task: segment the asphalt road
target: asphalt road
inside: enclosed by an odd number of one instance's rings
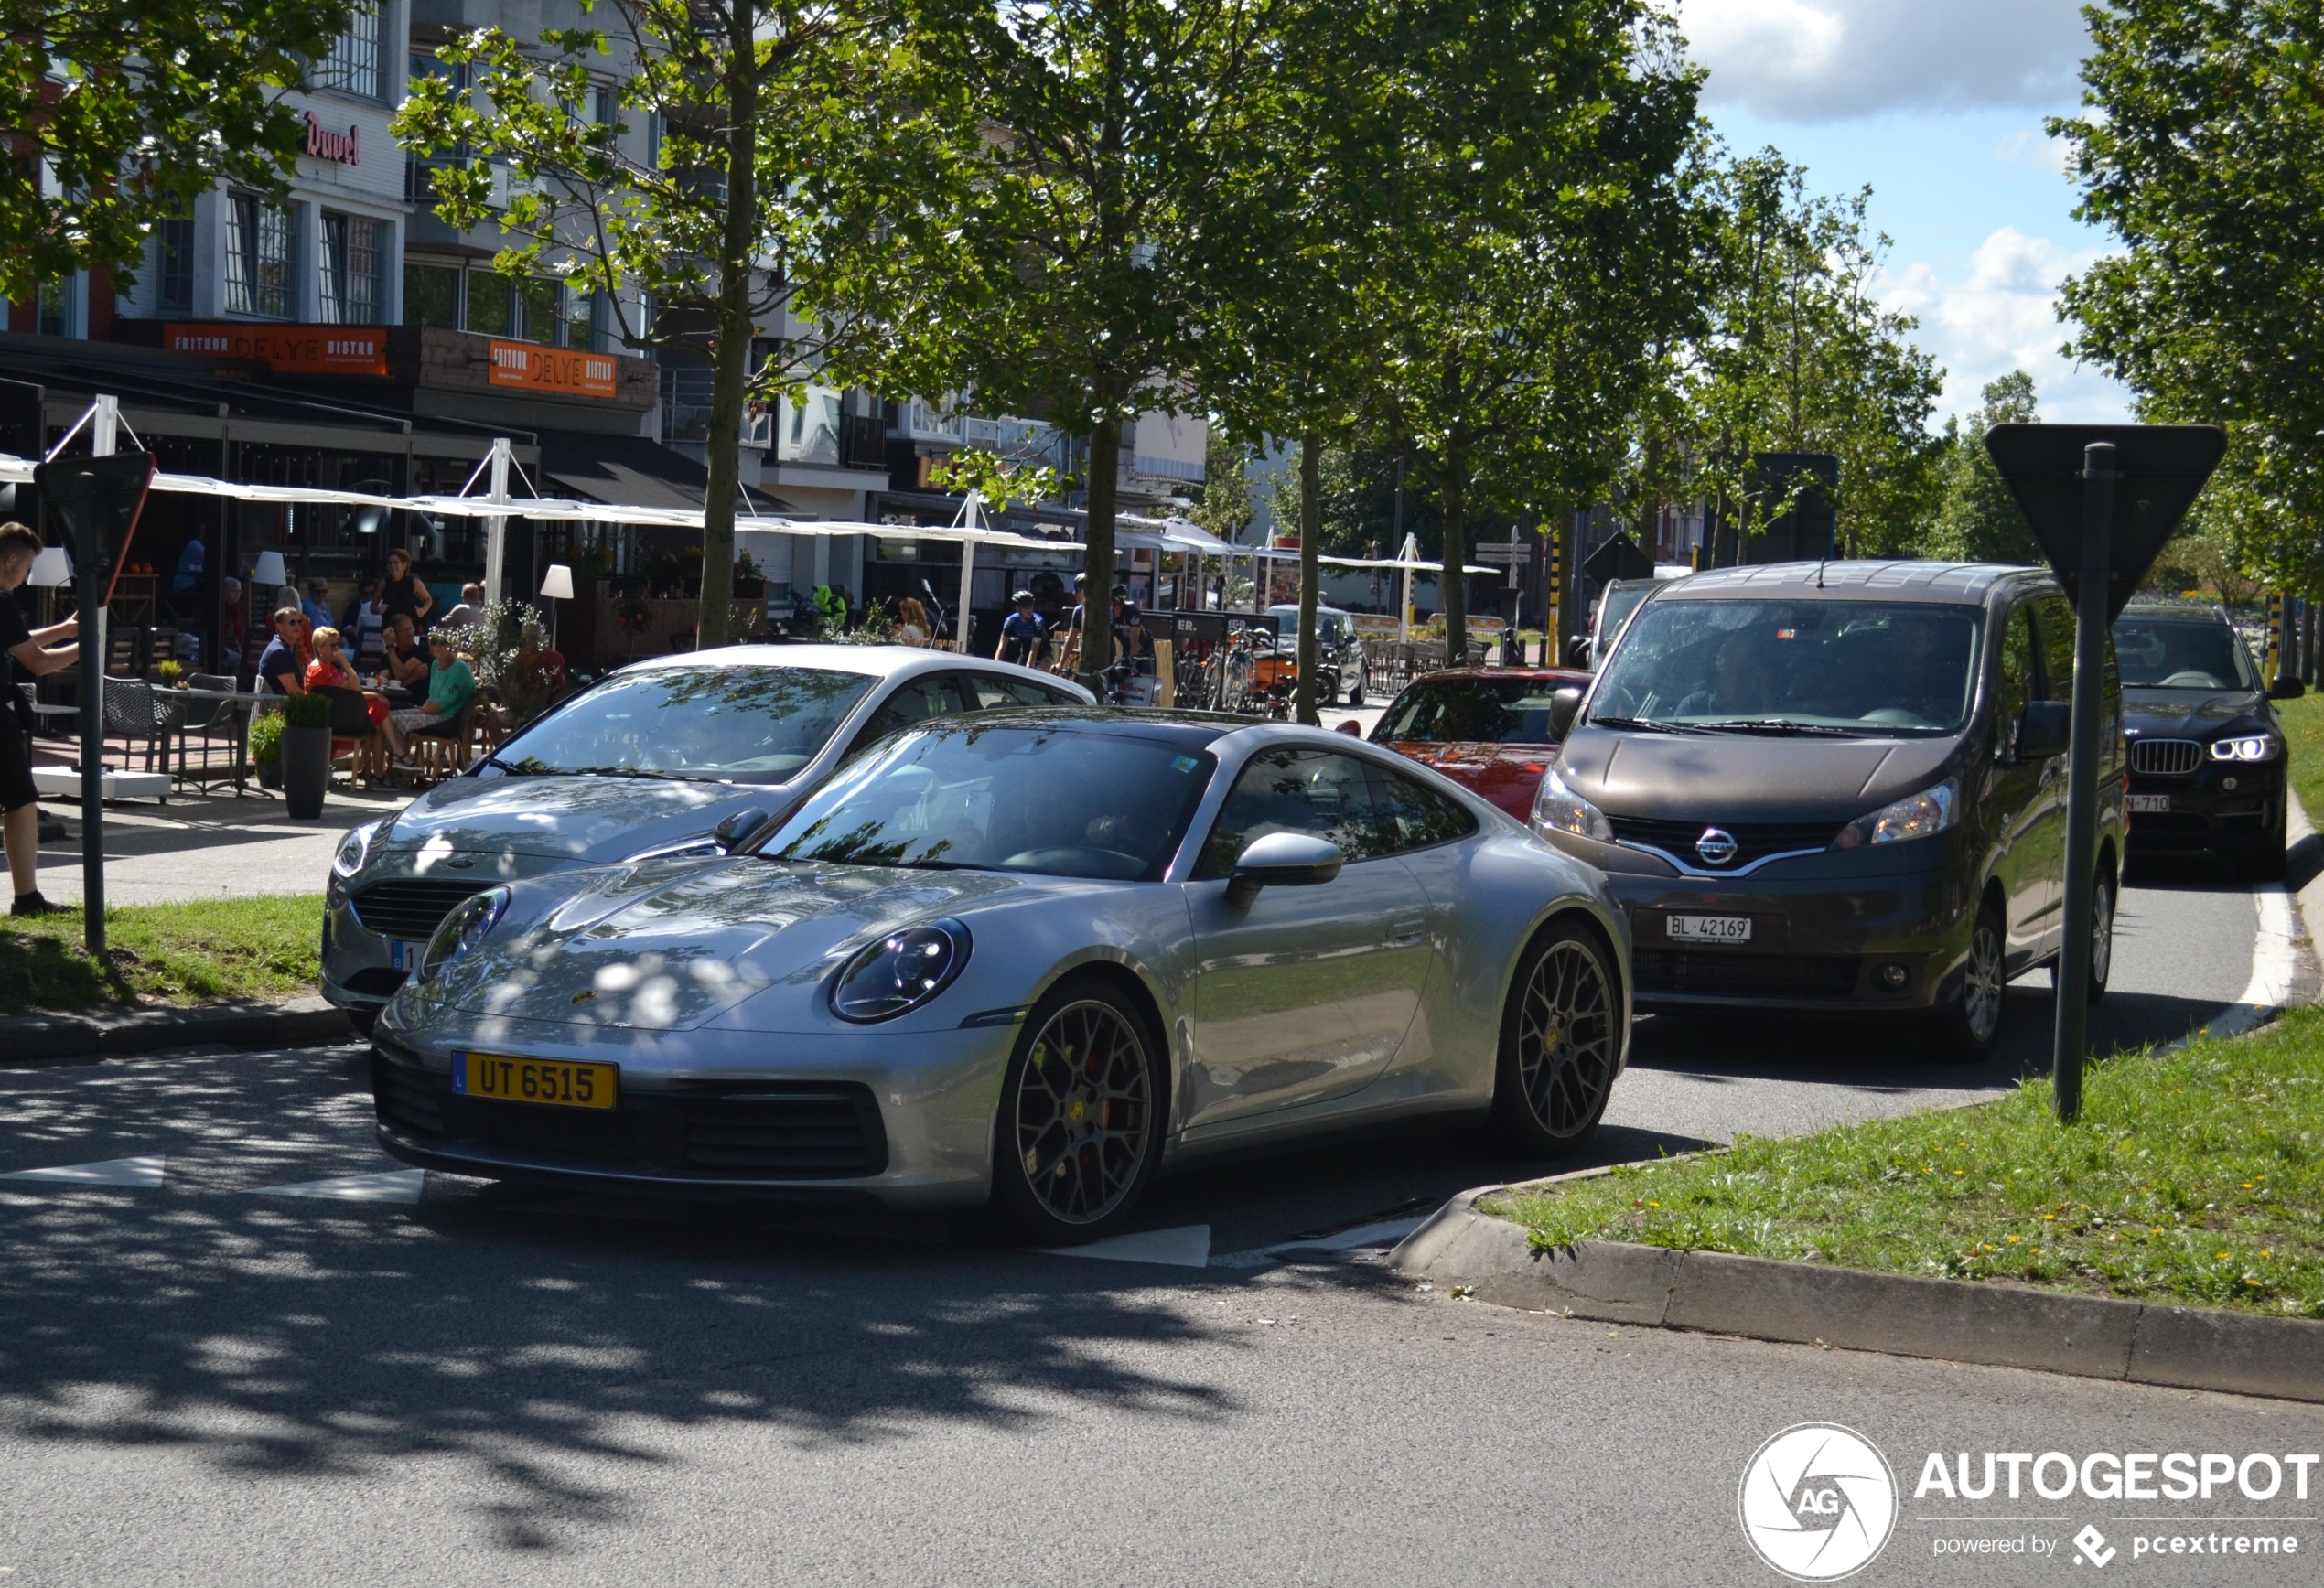
[[[2027,1582],[2069,1570],[2083,1522],[2112,1538],[2115,1566],[2200,1582],[2312,1582],[2324,1498],[2140,1508],[2105,1502],[1914,1504],[1910,1490],[1929,1450],[2297,1452],[2324,1445],[2324,1410],[1513,1314],[1414,1287],[1355,1255],[1280,1263],[1264,1249],[1408,1218],[1457,1189],[1554,1167],[1509,1161],[1477,1130],[1442,1130],[1204,1168],[1161,1183],[1147,1250],[1179,1266],[1016,1252],[968,1224],[810,1227],[402,1174],[371,1145],[363,1055],[353,1047],[294,1053],[196,1053],[0,1075],[0,1171],[109,1163],[88,1182],[0,1179],[0,1577],[9,1583],[1769,1583],[1736,1522],[1737,1481],[1759,1443],[1792,1422],[1834,1420],[1869,1435],[1905,1485],[1901,1520],[1863,1583]],[[2046,1061],[2050,991],[2039,974],[2012,992],[2004,1055],[1971,1071],[1921,1061],[1876,1027],[1644,1022],[1593,1160],[1921,1107],[2001,1088]],[[2258,909],[2250,894],[2164,874],[2125,891],[2115,986],[2096,1024],[2104,1044],[2169,1040],[2227,1012],[2250,980]],[[2135,1514],[2221,1517],[2177,1531],[2292,1534],[2312,1560],[2131,1560]],[[1940,1540],[2024,1540],[2027,1554],[1938,1558]],[[254,1194],[382,1173],[306,1196]]]

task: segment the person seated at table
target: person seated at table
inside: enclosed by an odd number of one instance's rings
[[[917,598],[907,596],[898,602],[895,638],[899,644],[925,647],[931,638],[930,624],[924,606]]]
[[[332,618],[328,606],[328,585],[325,579],[315,578],[309,581],[306,596],[302,598],[301,605],[314,630],[331,626]]]
[[[393,681],[408,689],[418,689],[426,685],[429,671],[428,652],[417,639],[414,621],[408,613],[396,613],[389,617],[383,653],[386,671]]]
[[[0,830],[15,892],[12,914],[24,917],[45,915],[66,908],[48,902],[38,890],[38,809],[27,747],[32,712],[1,670],[0,687],[7,687],[9,698],[0,714]],[[78,660],[77,617],[37,630],[27,626],[14,594],[25,582],[44,543],[38,533],[21,523],[0,523],[0,651],[35,678],[58,671]]]
[[[314,656],[307,615],[296,605],[283,605],[273,613],[274,637],[261,654],[256,674],[262,692],[269,690],[283,695],[304,695],[307,668]]]
[[[443,618],[440,626],[455,629],[470,628],[482,623],[485,617],[484,586],[479,583],[470,582],[463,585],[460,600]]]
[[[418,706],[391,712],[382,727],[399,766],[409,767],[408,740],[411,734],[447,724],[457,718],[477,692],[472,670],[455,653],[448,639],[441,634],[430,637],[430,648],[434,660],[428,677],[426,700]]]
[[[326,627],[314,630],[313,640],[316,657],[307,668],[305,681],[307,690],[334,689],[360,690],[360,679],[345,652],[342,634],[337,628]],[[390,709],[385,700],[375,693],[364,692],[365,703],[374,728],[385,722]]]

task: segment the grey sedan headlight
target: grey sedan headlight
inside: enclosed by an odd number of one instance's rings
[[[383,822],[379,820],[351,829],[345,836],[334,854],[331,865],[332,874],[340,879],[350,878],[361,870],[368,859],[369,847]]]
[[[874,1023],[899,1015],[931,1001],[953,981],[968,959],[971,944],[968,929],[959,921],[947,919],[892,933],[858,952],[841,971],[831,994],[834,1013],[851,1023]]]
[[[2272,734],[2222,738],[2211,743],[2210,754],[2213,760],[2238,762],[2262,762],[2274,758],[2280,749],[2280,743]]]
[[[1615,842],[1615,835],[1609,819],[1600,810],[1570,789],[1554,768],[1544,775],[1538,788],[1533,808],[1533,823],[1537,829],[1561,831],[1608,843]]]
[[[414,980],[424,982],[432,979],[454,960],[482,940],[500,919],[510,901],[511,892],[506,886],[496,886],[467,898],[444,917],[424,950]]]

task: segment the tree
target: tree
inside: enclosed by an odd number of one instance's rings
[[[2068,350],[2111,371],[2139,392],[2142,418],[2226,424],[2235,443],[2215,491],[2235,495],[2236,542],[2250,572],[2315,568],[2315,522],[2324,505],[2324,391],[2313,375],[2324,355],[2324,252],[2318,248],[2317,149],[2324,143],[2324,18],[2301,0],[2122,0],[2090,12],[2093,48],[2082,65],[2084,115],[2052,120],[2049,130],[2073,145],[2072,174],[2083,191],[2078,217],[2108,227],[2125,247],[2064,284],[2063,309],[2079,327]]]
[[[1753,455],[1766,452],[1827,452],[1841,459],[1836,530],[1844,555],[1890,554],[1914,547],[1925,531],[1941,442],[1927,430],[1942,373],[1909,339],[1916,321],[1881,308],[1871,289],[1889,241],[1869,226],[1869,188],[1838,200],[1810,194],[1804,172],[1772,149],[1716,166],[1699,188],[1712,233],[1710,313],[1703,335],[1671,361],[1684,393],[1685,436],[1678,442],[1694,489],[1716,499],[1744,538],[1788,507],[1790,494],[1767,493],[1753,477]]]
[[[475,152],[467,165],[436,172],[438,213],[458,227],[497,220],[509,240],[495,263],[510,275],[553,274],[612,306],[622,342],[635,348],[693,346],[712,363],[698,644],[718,646],[728,638],[740,428],[748,401],[777,399],[885,328],[846,312],[846,305],[879,302],[876,278],[929,220],[920,196],[941,191],[953,153],[938,115],[896,97],[903,24],[881,0],[611,0],[609,27],[543,30],[535,41],[485,28],[452,40],[439,54],[474,69],[473,96],[445,79],[419,79],[395,124],[400,139],[422,155],[465,145]],[[619,70],[618,108],[662,130],[659,139],[633,137],[631,123],[595,116],[593,68]],[[770,317],[807,327],[800,337],[758,338]],[[492,208],[498,182],[510,191],[504,210]]]
[[[347,0],[246,0],[229,8],[183,0],[143,0],[137,5],[73,5],[52,0],[0,0],[0,142],[10,156],[0,164],[0,297],[30,302],[39,288],[85,268],[108,268],[131,282],[153,225],[187,212],[194,198],[223,181],[279,194],[296,167],[305,123],[281,95],[305,83],[309,61],[324,59],[349,17]]]
[[[2038,412],[2033,377],[2022,370],[2013,370],[1982,388],[1982,406],[1963,421],[1949,421],[1945,436],[1942,498],[1927,542],[1928,554],[1946,560],[2043,565],[2046,561],[2022,513],[1983,443],[1986,431],[1998,423],[2036,423]]]

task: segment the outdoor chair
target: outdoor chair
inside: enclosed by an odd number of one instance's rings
[[[249,706],[231,701],[184,700],[172,703],[177,712],[176,730],[179,763],[177,780],[206,791],[219,782],[230,782],[239,747],[246,738]],[[236,681],[231,676],[196,673],[188,675],[188,685],[195,690],[234,692]],[[210,758],[213,746],[226,751],[227,767],[223,775],[214,776]],[[201,759],[198,771],[188,765],[189,749],[199,746]]]
[[[317,691],[330,701],[331,756],[334,762],[347,761],[351,778],[371,778],[384,763],[383,742],[371,720],[365,695],[359,690],[328,686]]]
[[[160,754],[166,770],[168,736],[172,730],[173,712],[153,686],[144,681],[112,677],[104,678],[100,741],[120,738],[124,741],[124,770],[127,770],[130,750],[126,746],[144,746],[145,770],[154,770],[156,752]]]
[[[472,758],[475,724],[480,696],[472,694],[461,711],[442,725],[414,729],[406,735],[411,756],[425,781],[434,782],[459,774]]]

